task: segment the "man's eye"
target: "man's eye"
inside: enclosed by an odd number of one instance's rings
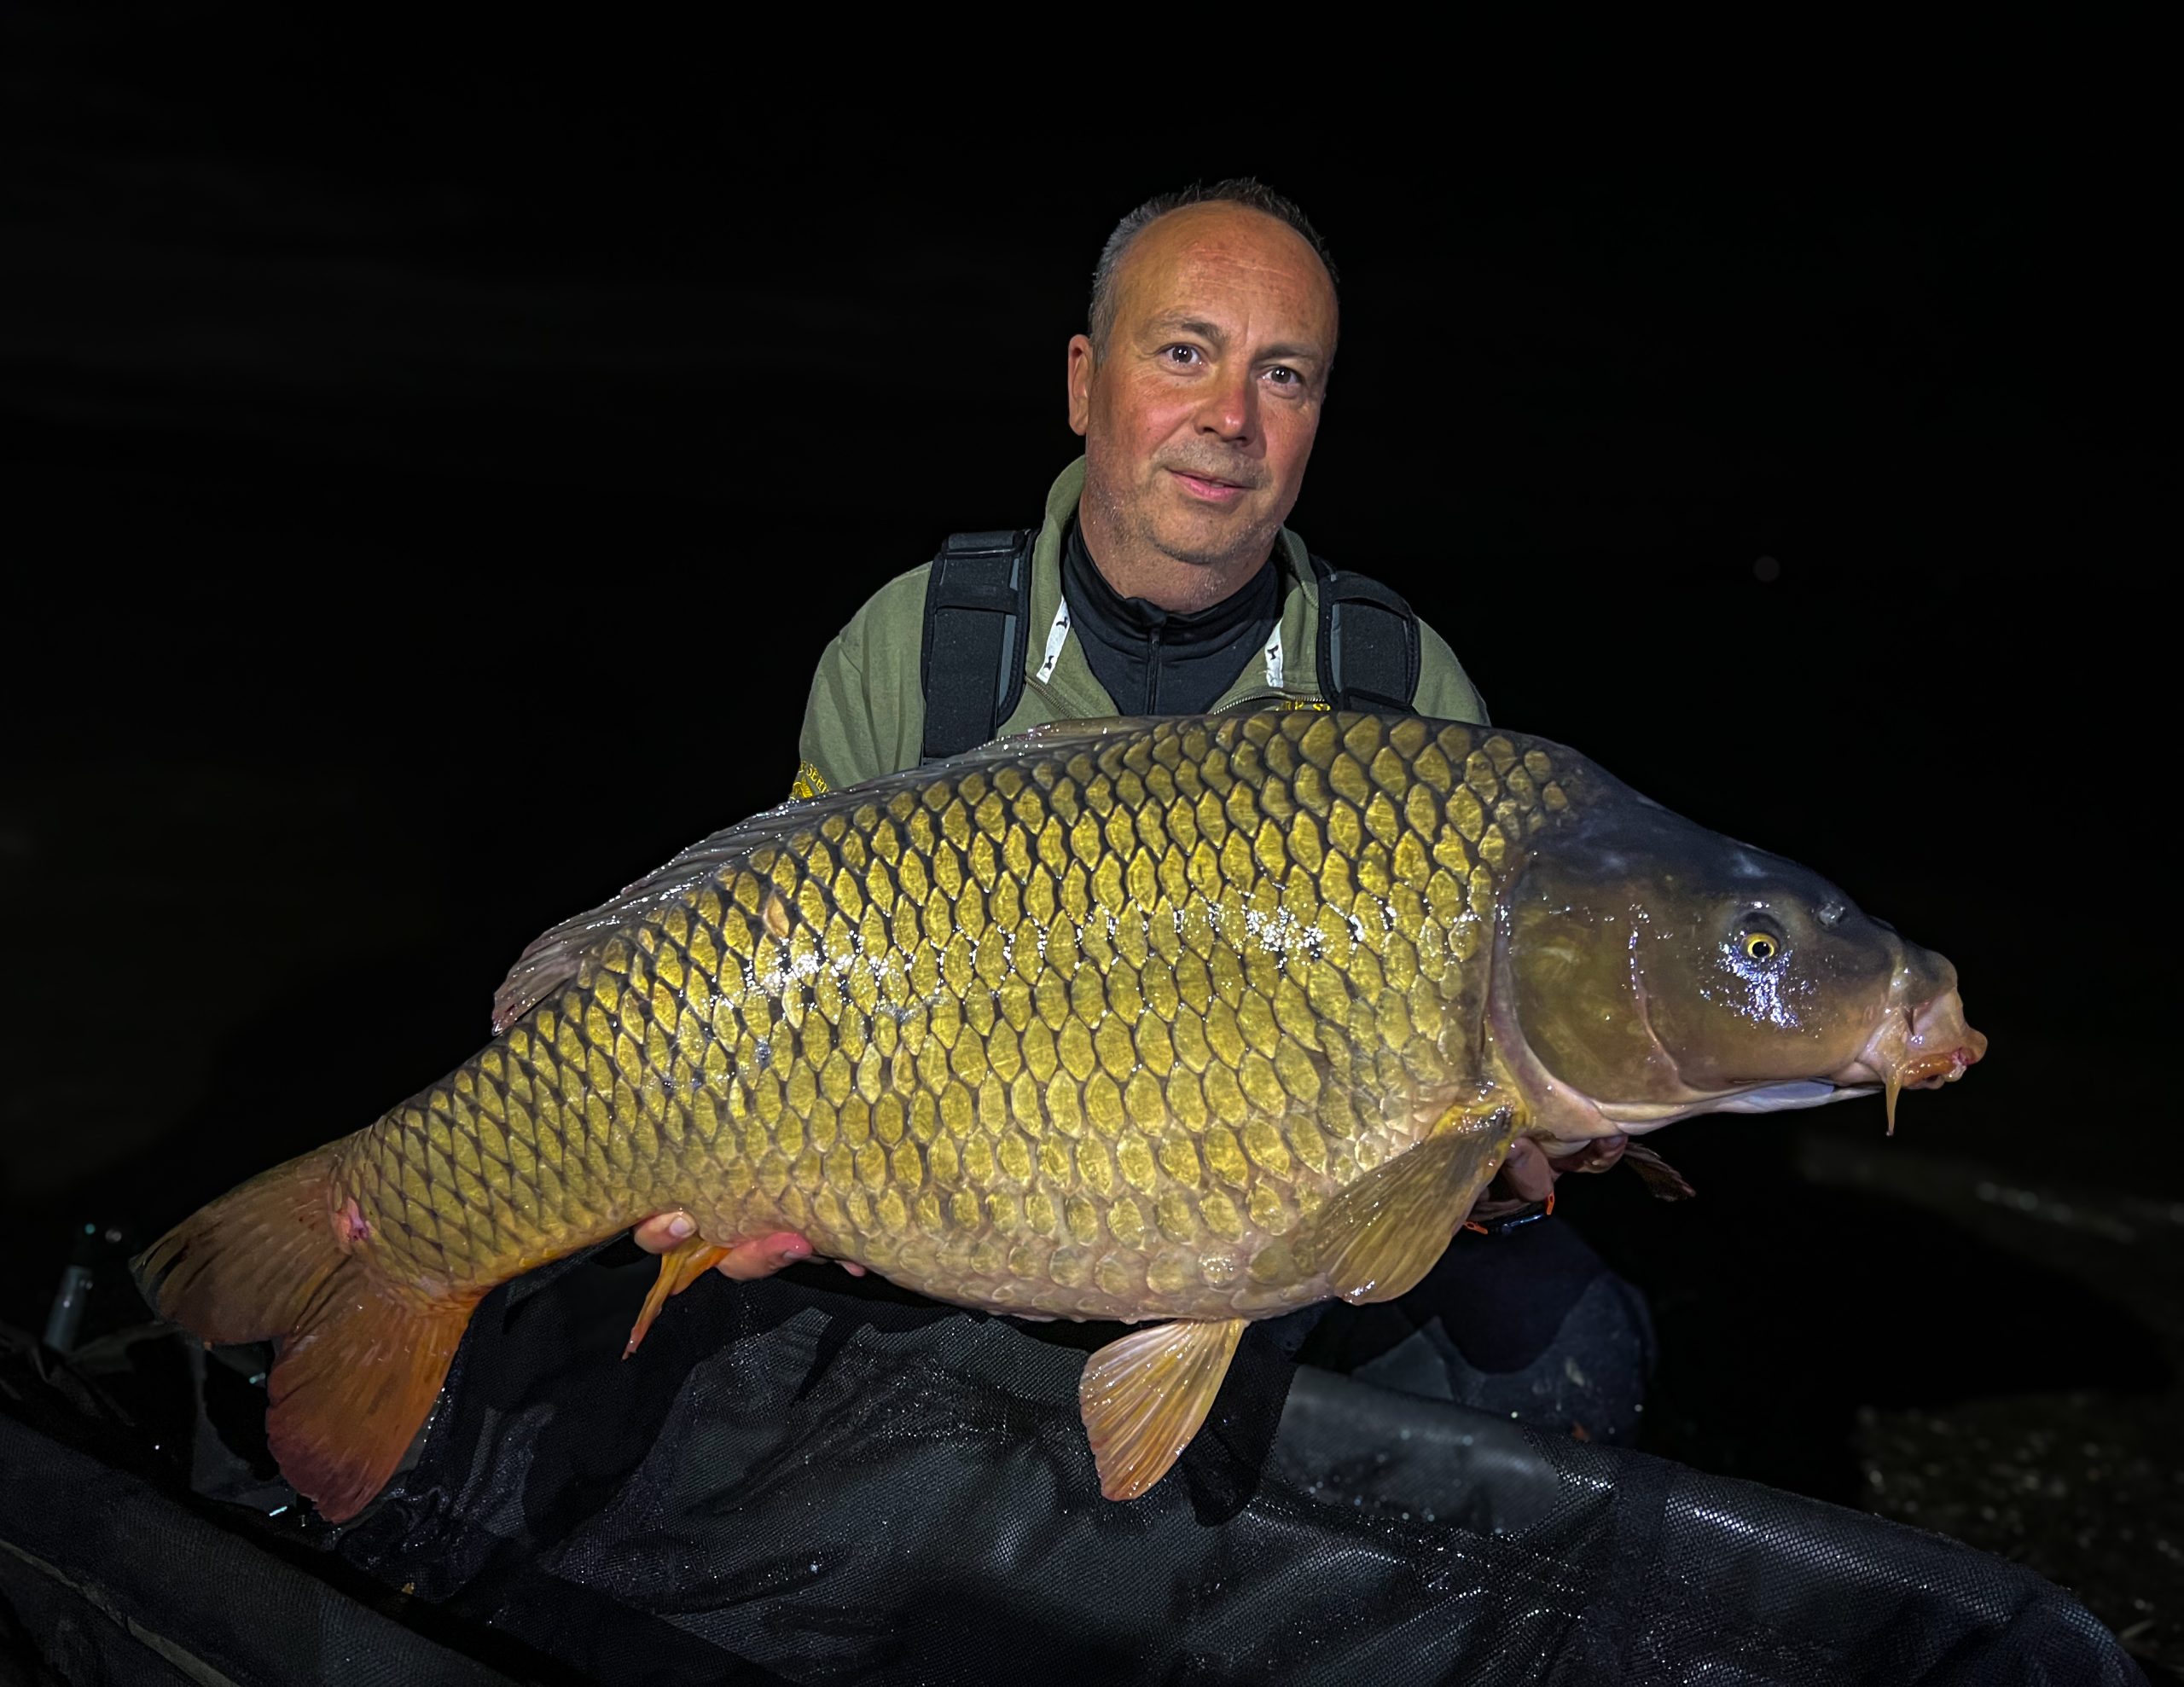
[[[1171,362],[1180,364],[1187,363],[1195,359],[1199,355],[1196,348],[1176,344],[1165,348],[1164,353]]]
[[[1277,385],[1292,386],[1300,383],[1302,378],[1296,370],[1282,366],[1276,366],[1268,371],[1269,378]]]

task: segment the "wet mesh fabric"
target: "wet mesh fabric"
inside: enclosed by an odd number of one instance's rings
[[[299,1539],[279,1547],[264,1535],[254,1514],[199,1502],[160,1480],[153,1446],[131,1444],[123,1424],[24,1338],[0,1328],[0,1687],[507,1687],[512,1678],[393,1619],[378,1606],[397,1603],[364,1576],[343,1574]],[[163,1357],[182,1358],[178,1338],[162,1338]]]
[[[633,1359],[615,1357],[654,1267],[624,1244],[512,1284],[483,1304],[414,1461],[377,1506],[341,1529],[294,1508],[264,1453],[261,1348],[205,1353],[177,1336],[130,1331],[60,1367],[23,1339],[0,1340],[0,1681],[653,1684],[782,1681],[1604,1684],[2135,1684],[2144,1678],[2082,1606],[2031,1573],[1931,1534],[1479,1411],[1482,1388],[1553,1413],[1589,1404],[1526,1380],[1574,1351],[1598,1359],[1635,1336],[1614,1280],[1576,1273],[1561,1325],[1545,1348],[1519,1342],[1482,1372],[1425,1301],[1393,1323],[1331,1312],[1304,1346],[1356,1374],[1298,1366],[1263,1326],[1244,1342],[1207,1428],[1153,1493],[1125,1506],[1099,1499],[1075,1406],[1077,1369],[1112,1328],[1023,1325],[950,1310],[816,1267],[741,1288],[711,1274],[672,1304]]]
[[[418,1461],[387,1499],[334,1539],[342,1560],[607,1684],[788,1680],[1555,1684],[2129,1684],[2142,1678],[2082,1607],[2034,1574],[1933,1534],[1309,1366],[1293,1371],[1274,1343],[1246,1344],[1208,1425],[1170,1479],[1129,1505],[1100,1499],[1075,1405],[1082,1355],[1112,1329],[1028,1325],[942,1308],[813,1267],[743,1288],[710,1276],[671,1305],[634,1359],[615,1358],[653,1266],[590,1261],[503,1289],[481,1307]]]

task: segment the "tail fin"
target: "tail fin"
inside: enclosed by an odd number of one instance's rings
[[[339,1240],[328,1183],[338,1145],[330,1144],[266,1172],[212,1203],[170,1232],[134,1262],[137,1282],[158,1312],[211,1344],[274,1339],[280,1353],[269,1378],[269,1442],[285,1477],[331,1522],[355,1516],[389,1480],[432,1407],[478,1296],[435,1302],[384,1280]]]

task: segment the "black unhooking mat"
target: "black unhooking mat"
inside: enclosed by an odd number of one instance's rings
[[[12,1639],[56,1680],[297,1682],[1252,1682],[1538,1684],[2139,1684],[2139,1671],[2078,1603],[2024,1569],[1924,1532],[1307,1366],[1293,1374],[1271,1343],[1247,1344],[1213,1421],[1170,1480],[1125,1506],[1099,1499],[1074,1404],[1083,1350],[1112,1331],[1024,1325],[939,1308],[810,1267],[741,1289],[712,1276],[672,1305],[632,1360],[615,1357],[652,1262],[591,1260],[535,1275],[484,1303],[415,1464],[377,1507],[344,1529],[257,1516],[279,1504],[239,1375],[191,1359],[222,1429],[197,1428],[196,1485],[247,1504],[160,1495],[155,1479],[102,1467],[82,1448],[113,1445],[113,1425],[67,1430],[17,1363],[0,1398],[19,1421],[0,1424],[0,1659]],[[77,1667],[52,1661],[55,1612],[72,1625]]]

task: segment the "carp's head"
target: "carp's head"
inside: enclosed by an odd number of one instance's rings
[[[1966,1024],[1952,965],[1862,913],[1838,890],[1809,871],[1687,822],[1629,792],[1542,837],[1505,902],[1495,992],[1496,1036],[1515,1050],[1535,1112],[1555,1135],[1635,1131],[1703,1111],[1767,1111],[1883,1091],[1892,1130],[1896,1093],[1951,1082],[1985,1052],[1986,1039]]]

